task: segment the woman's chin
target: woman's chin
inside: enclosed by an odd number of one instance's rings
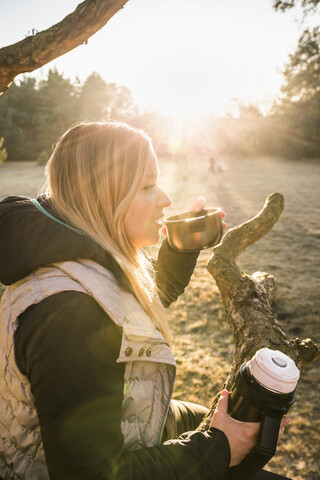
[[[148,242],[146,242],[145,246],[151,246],[157,244],[160,239],[161,232],[159,227],[156,233],[153,234],[148,240]]]

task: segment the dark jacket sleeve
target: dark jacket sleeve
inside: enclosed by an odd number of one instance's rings
[[[156,280],[160,295],[161,300],[164,306],[167,307],[177,299],[182,294],[189,283],[190,279],[195,267],[200,251],[188,253],[175,251],[170,246],[167,240],[165,238],[159,251],[157,262],[154,265],[156,273]]]
[[[123,392],[124,365],[116,362],[120,350],[121,332],[95,301],[87,295],[76,292],[63,292],[32,306],[20,317],[15,339],[15,353],[19,368],[29,378],[38,414],[47,463],[51,480],[151,480],[218,479],[227,469],[230,459],[229,445],[225,435],[219,430],[211,429],[207,432],[190,432],[179,438],[154,447],[135,451],[125,451],[120,427]]]

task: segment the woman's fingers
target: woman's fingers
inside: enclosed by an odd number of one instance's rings
[[[205,206],[207,202],[204,196],[198,196],[191,205],[186,211],[192,211],[199,212],[204,209]]]
[[[289,417],[285,416],[284,416],[281,421],[281,425],[280,426],[282,427],[286,427],[290,422],[291,421]]]
[[[285,427],[290,423],[290,419],[288,417],[284,416],[281,421],[279,433],[278,437],[278,441],[280,440],[284,433]]]
[[[192,211],[199,212],[205,208],[207,202],[204,196],[198,196],[194,202],[192,204],[186,211]],[[224,219],[226,217],[226,213],[223,211],[221,211],[220,214],[222,219]],[[225,229],[227,228],[227,224],[223,221],[222,222],[223,229]]]
[[[224,389],[223,391],[222,389],[221,395],[217,404],[216,411],[217,413],[226,414],[227,414],[228,404],[228,391]]]
[[[201,212],[206,206],[206,202],[207,204],[206,198],[200,194],[193,202],[186,211],[190,211]],[[167,232],[166,227],[162,227],[161,232],[165,235],[167,235]],[[226,213],[222,211],[220,213],[221,218],[223,219],[226,217]],[[227,229],[227,224],[223,221],[222,222],[223,229]]]
[[[222,212],[221,210],[220,215],[223,220],[226,216],[226,213],[223,211]],[[223,221],[222,222],[223,229],[226,229],[227,228],[227,224]]]

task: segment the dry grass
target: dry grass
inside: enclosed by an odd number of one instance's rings
[[[163,183],[171,195],[175,209],[171,208],[172,212],[186,208],[197,194],[205,194],[209,206],[221,206],[227,213],[228,226],[232,227],[254,216],[262,207],[267,196],[276,190],[285,196],[285,210],[273,230],[258,242],[250,247],[240,256],[238,264],[247,274],[259,270],[275,274],[278,286],[273,308],[284,330],[293,337],[311,338],[320,345],[320,303],[319,294],[320,260],[320,198],[319,193],[320,163],[287,161],[283,159],[260,158],[256,159],[234,159],[225,159],[226,172],[208,173],[208,165],[205,160],[190,159],[187,165],[177,165],[167,159],[162,161]],[[183,296],[170,308],[173,328],[178,340],[175,349],[178,360],[178,374],[175,392],[175,397],[206,404],[218,392],[226,378],[233,356],[233,345],[231,332],[223,310],[218,289],[206,268],[211,251],[203,251],[190,285]],[[290,414],[291,422],[280,444],[276,455],[269,464],[270,469],[283,473],[297,480],[315,480],[320,478],[320,375],[319,364],[315,363],[303,371],[299,384],[297,401]]]
[[[225,159],[226,172],[209,173],[206,160],[190,159],[184,164],[178,164],[167,158],[161,158],[160,163],[162,184],[171,196],[173,205],[168,213],[172,213],[186,208],[197,194],[206,195],[209,206],[221,206],[227,213],[228,225],[232,227],[250,218],[258,212],[269,194],[276,191],[285,195],[285,210],[273,230],[265,237],[245,251],[239,259],[239,265],[247,274],[259,270],[272,273],[277,277],[278,285],[274,310],[284,330],[293,337],[310,337],[319,344],[320,340],[319,316],[320,310],[319,290],[320,254],[320,198],[319,193],[320,163],[265,158],[253,159]],[[178,369],[175,397],[209,405],[211,399],[223,384],[232,361],[233,347],[231,332],[223,310],[218,290],[206,267],[211,251],[203,251],[200,256],[191,282],[185,293],[169,310],[173,328],[177,339],[175,347]],[[296,480],[315,480],[320,478],[320,365],[316,363],[305,369],[299,382],[297,402],[290,413],[291,422],[280,444],[276,455],[269,465],[272,470],[281,472]],[[43,174],[43,167],[21,163],[17,164],[4,164],[0,166],[0,198],[10,194],[21,194],[34,196]],[[151,249],[156,254],[157,246]]]

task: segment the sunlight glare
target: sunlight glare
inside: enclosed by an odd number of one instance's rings
[[[300,32],[288,11],[284,16],[274,11],[270,0],[251,0],[220,2],[216,0],[200,0],[196,3],[184,0],[136,0],[126,4],[125,8],[111,19],[106,26],[89,39],[88,43],[57,59],[43,68],[43,72],[55,66],[67,76],[78,77],[82,81],[95,70],[107,81],[127,86],[132,93],[133,99],[142,111],[153,111],[179,119],[194,115],[211,113],[217,116],[233,112],[236,98],[240,102],[256,106],[266,113],[279,91],[282,81],[281,71],[288,58],[288,52],[295,47]],[[21,16],[21,28],[26,29],[25,18],[30,10],[26,9]],[[45,9],[32,9],[32,22],[36,21],[33,15]],[[42,25],[39,16],[36,25],[40,30]],[[57,0],[61,9],[63,0]],[[23,36],[26,30],[22,30],[18,36]],[[63,6],[68,14],[70,7]],[[41,0],[31,0],[40,4]]]
[[[195,20],[193,10],[188,3],[184,8],[183,21],[178,22],[175,16],[158,19],[157,23],[145,27],[145,36],[149,41],[145,43],[145,38],[141,38],[141,50],[145,59],[153,59],[153,63],[146,61],[137,69],[135,64],[137,60],[136,56],[131,57],[132,66],[130,70],[132,77],[129,83],[136,86],[131,90],[137,103],[146,109],[154,110],[173,118],[182,119],[189,115],[205,114],[224,115],[233,111],[235,98],[244,103],[261,104],[263,111],[272,104],[273,92],[281,82],[280,72],[276,78],[271,76],[266,61],[269,49],[273,53],[279,49],[278,39],[269,37],[269,45],[261,43],[261,31],[262,25],[257,22],[251,25],[250,30],[245,27],[245,13],[240,6],[226,19],[225,10],[216,3],[212,7],[206,2],[206,9],[200,10]],[[269,92],[264,88],[262,80],[268,78]],[[161,26],[166,24],[165,35]],[[144,78],[144,82],[139,82],[138,78]],[[241,37],[241,43],[234,40]]]

